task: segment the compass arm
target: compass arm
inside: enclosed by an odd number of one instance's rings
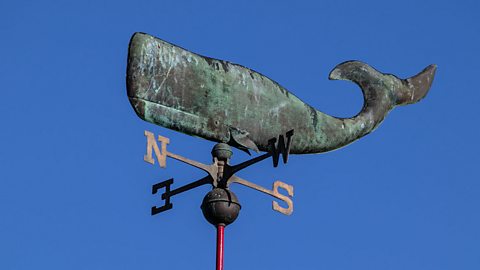
[[[231,167],[232,173],[233,174],[245,168],[261,161],[272,156],[272,154],[270,153],[266,153],[262,155],[251,159]]]
[[[207,176],[203,178],[183,186],[173,190],[168,193],[163,193],[161,197],[163,199],[161,200],[165,200],[167,197],[171,197],[178,194],[206,184],[211,184],[213,181],[211,177],[212,176]]]
[[[165,188],[165,192],[161,194],[161,198],[164,202],[164,205],[159,207],[155,206],[151,207],[151,215],[155,215],[162,212],[172,209],[173,205],[170,201],[170,198],[178,194],[189,190],[205,184],[211,184],[213,181],[209,175],[203,178],[183,186],[173,190],[171,190],[171,186],[173,183],[173,178],[156,184],[152,186],[152,194],[156,194],[160,189]]]
[[[276,198],[278,198],[274,193],[272,190],[270,190],[258,185],[243,179],[235,175],[234,175],[230,178],[229,182],[232,183],[237,183],[248,187],[264,193],[272,196]]]
[[[229,181],[232,183],[237,183],[251,188],[269,195],[273,197],[286,203],[288,207],[286,208],[282,207],[275,201],[272,202],[272,209],[286,215],[291,215],[293,211],[293,202],[291,198],[293,195],[293,186],[287,184],[280,181],[275,181],[273,184],[273,189],[271,190],[267,189],[263,187],[250,182],[234,175],[233,175]],[[282,188],[286,190],[289,196],[281,194],[277,189]]]
[[[212,170],[212,166],[201,163],[184,157],[170,152],[167,152],[167,156],[182,162],[192,166],[203,170],[213,176],[216,173]]]

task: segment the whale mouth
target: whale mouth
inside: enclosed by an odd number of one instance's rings
[[[162,114],[165,115],[172,113],[179,113],[185,116],[194,118],[198,118],[200,117],[187,111],[186,111],[156,102],[151,101],[146,99],[135,97],[129,97],[130,103],[139,117],[147,121],[149,121],[153,119],[152,115],[153,111],[169,111],[169,113]]]
[[[148,101],[138,98],[129,96],[129,101],[137,116],[144,120],[146,120],[145,117],[145,110],[146,106],[145,106]]]

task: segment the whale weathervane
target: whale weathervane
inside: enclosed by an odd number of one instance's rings
[[[269,140],[291,130],[295,130],[295,138],[289,153],[296,154],[320,153],[336,149],[346,145],[373,131],[383,120],[390,110],[397,106],[415,103],[422,99],[430,89],[436,69],[436,65],[431,65],[415,76],[404,80],[393,75],[381,73],[365,63],[357,61],[347,61],[336,66],[329,75],[330,80],[349,80],[359,85],[363,92],[364,105],[360,113],[351,118],[336,118],[321,112],[308,105],[274,81],[251,69],[225,61],[198,55],[149,35],[136,32],[130,40],[127,73],[127,89],[129,100],[139,117],[149,122],[171,129],[213,141],[227,143],[242,150],[269,151]]]
[[[294,210],[294,187],[277,179],[270,189],[242,178],[237,173],[270,157],[275,168],[281,158],[287,164],[289,154],[322,153],[342,147],[372,132],[384,119],[390,110],[397,106],[415,103],[425,97],[431,86],[436,70],[436,65],[430,65],[418,74],[408,79],[402,80],[393,75],[381,73],[365,63],[357,61],[349,61],[339,64],[330,72],[329,79],[354,81],[363,91],[364,103],[362,110],[353,118],[337,118],[321,112],[308,105],[274,81],[259,73],[243,66],[199,55],[149,35],[135,32],[130,41],[127,68],[127,92],[129,100],[138,116],[144,120],[170,129],[217,142],[211,151],[212,163],[206,164],[172,152],[166,147],[171,143],[169,138],[146,131],[147,147],[143,160],[153,165],[157,159],[160,168],[166,168],[167,157],[204,171],[207,175],[199,179],[176,186],[173,178],[152,185],[152,194],[159,196],[163,203],[151,207],[151,214],[155,215],[172,209],[174,196],[204,185],[211,185],[213,189],[204,196],[201,207],[205,219],[217,228],[216,270],[223,270],[224,240],[224,228],[236,220],[242,206],[231,188],[233,183],[273,196],[272,210],[290,216]],[[231,164],[232,146],[247,152],[251,150],[268,152],[237,164]]]

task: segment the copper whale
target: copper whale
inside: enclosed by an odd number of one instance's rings
[[[329,80],[348,80],[357,84],[363,92],[364,106],[356,116],[349,118],[337,118],[318,111],[269,78],[255,71],[240,65],[199,55],[144,33],[135,33],[131,39],[129,47],[126,82],[128,98],[138,116],[144,120],[170,129],[216,142],[223,142],[244,150],[248,149],[269,151],[268,140],[293,129],[296,133],[292,138],[290,153],[295,154],[320,153],[330,151],[349,144],[373,131],[384,119],[390,110],[397,106],[415,103],[425,97],[429,90],[435,74],[436,66],[430,65],[413,77],[406,79],[400,79],[393,75],[381,73],[367,64],[357,61],[349,61],[339,64],[330,72]]]

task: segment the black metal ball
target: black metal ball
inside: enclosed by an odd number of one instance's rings
[[[213,157],[215,157],[219,160],[226,160],[230,159],[233,154],[233,153],[230,146],[228,144],[222,143],[218,143],[213,147],[212,152],[211,151]]]
[[[206,194],[203,200],[201,207],[204,216],[208,222],[215,226],[220,225],[226,226],[230,224],[235,221],[239,214],[241,207],[239,203],[238,199],[235,194],[231,191],[227,189],[219,188],[215,188]]]

